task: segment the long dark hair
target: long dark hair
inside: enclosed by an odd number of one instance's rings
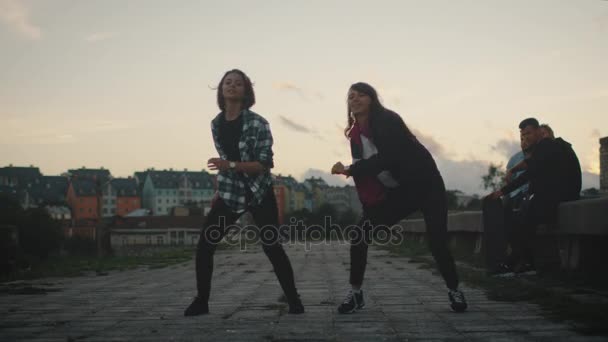
[[[217,103],[219,108],[223,111],[225,110],[225,98],[224,98],[222,86],[225,79],[229,74],[234,73],[239,74],[243,78],[244,82],[244,96],[242,104],[242,109],[248,109],[255,104],[255,96],[252,83],[249,77],[242,71],[238,69],[233,69],[226,72],[221,79],[218,85],[217,90]]]
[[[353,84],[352,84],[348,91],[353,90],[367,95],[371,98],[369,118],[368,120],[370,128],[372,128],[379,115],[387,113],[392,113],[397,114],[390,110],[384,107],[380,101],[377,91],[373,87],[367,83],[363,82],[358,82]],[[348,138],[351,130],[354,124],[354,119],[351,114],[350,109],[347,104],[347,125],[344,131],[345,136]],[[407,136],[414,138],[414,136],[404,122],[404,126]]]

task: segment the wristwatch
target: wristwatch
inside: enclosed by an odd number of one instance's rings
[[[235,169],[236,167],[236,162],[232,161],[230,161],[229,164],[229,168],[231,169]]]

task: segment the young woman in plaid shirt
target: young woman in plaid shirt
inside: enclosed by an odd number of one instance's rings
[[[255,97],[251,81],[243,71],[235,69],[225,73],[217,87],[217,102],[221,111],[210,123],[215,146],[219,156],[208,160],[209,170],[217,170],[218,192],[206,219],[198,244],[196,256],[196,280],[198,293],[191,305],[184,312],[185,317],[209,313],[208,305],[213,267],[213,256],[217,245],[226,233],[226,227],[232,225],[246,210],[251,213],[258,227],[263,249],[273,266],[275,273],[284,292],[289,306],[289,313],[299,314],[304,312],[304,308],[299,298],[290,261],[279,241],[277,204],[273,189],[270,170],[273,166],[272,136],[268,122],[264,118],[249,109],[255,104]]]

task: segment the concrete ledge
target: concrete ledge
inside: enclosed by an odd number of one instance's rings
[[[559,208],[558,224],[558,228],[557,232],[566,234],[579,235],[608,235],[608,197],[562,203]]]
[[[584,200],[562,203],[559,208],[558,224],[550,226],[542,225],[538,227],[537,236],[535,243],[535,252],[538,268],[552,268],[561,265],[562,269],[591,271],[604,268],[603,262],[608,256],[608,197]],[[483,236],[484,232],[482,211],[452,213],[448,215],[448,230],[451,246],[456,246],[461,250],[466,250],[472,253],[479,253],[483,251]],[[419,235],[421,238],[426,231],[426,226],[423,218],[413,220],[404,220],[399,223],[406,234]]]
[[[574,235],[608,235],[608,197],[600,197],[602,198],[575,201],[562,203],[559,208],[559,212],[557,229],[552,231],[552,233]],[[475,232],[480,233],[484,232],[482,214],[479,210],[478,211],[464,212],[452,213],[448,215],[448,232]],[[415,219],[413,220],[404,220],[399,222],[406,232],[417,233],[422,233],[426,231],[425,223],[423,219]],[[548,233],[552,229],[547,229]]]
[[[479,211],[470,211],[466,212],[448,213],[448,232],[470,232],[479,233],[483,232],[483,226],[482,213]],[[414,233],[422,233],[426,232],[426,227],[424,219],[414,219],[410,220],[406,219],[401,221],[399,224],[403,228],[405,232]]]

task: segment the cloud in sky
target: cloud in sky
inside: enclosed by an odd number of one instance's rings
[[[116,36],[116,34],[112,32],[97,32],[86,35],[84,39],[85,41],[90,43],[94,43],[103,41],[108,40]]]
[[[85,131],[90,132],[107,132],[123,130],[130,128],[131,124],[125,121],[105,120],[95,120],[93,121],[87,121],[86,124],[89,127],[84,128]]]
[[[303,91],[301,88],[290,82],[277,82],[274,84],[274,88],[280,90],[284,90],[297,92],[301,92]]]
[[[453,190],[460,190],[467,194],[484,194],[489,191],[482,189],[482,176],[487,173],[490,161],[478,159],[456,160],[451,157],[449,151],[435,138],[431,135],[413,129],[413,132],[421,143],[429,150],[433,156],[443,177],[447,188]],[[491,148],[505,156],[505,160],[512,156],[516,152],[520,149],[519,142],[505,139],[501,139]]]
[[[9,139],[3,138],[5,137],[0,138],[0,145],[49,145],[66,144],[70,144],[78,142],[78,140],[74,135],[65,133],[60,133],[48,131],[39,131],[37,132],[33,132],[30,134],[23,134],[15,135]]]
[[[302,133],[309,134],[315,138],[315,139],[323,141],[328,141],[325,137],[315,130],[307,127],[301,124],[282,115],[279,115],[279,119],[284,126],[291,130]]]
[[[0,0],[0,22],[4,23],[4,24],[25,37],[29,39],[36,40],[42,38],[42,33],[40,28],[31,22],[30,13],[29,9],[22,1],[16,0]]]
[[[288,128],[295,131],[303,133],[315,133],[310,129],[305,126],[294,121],[289,119],[283,115],[279,115],[282,124]]]
[[[287,82],[283,81],[284,82],[275,82],[273,86],[275,90],[276,89],[280,91],[284,91],[294,93],[302,99],[307,102],[311,102],[311,99],[315,99],[319,101],[325,101],[325,96],[320,91],[316,91],[312,92],[304,89],[291,82]]]
[[[582,190],[590,188],[596,188],[596,189],[600,187],[599,174],[594,173],[586,171],[583,171],[582,176]]]
[[[497,152],[507,160],[512,156],[521,150],[521,146],[520,142],[514,140],[506,139],[500,139],[496,144],[491,147],[491,150]]]
[[[416,137],[429,151],[433,156],[438,157],[446,157],[446,152],[443,146],[434,138],[430,135],[427,135],[417,130],[413,129],[412,132]]]
[[[121,120],[76,120],[66,123],[50,121],[33,120],[21,118],[9,119],[4,122],[6,130],[5,134],[0,135],[0,145],[31,144],[39,145],[42,144],[65,144],[77,142],[79,137],[98,133],[111,133],[125,130],[133,126],[133,123]],[[28,126],[27,130],[20,129]]]
[[[301,98],[306,101],[309,101],[309,98],[303,89],[290,82],[278,82],[274,84],[274,88],[278,90],[291,92],[296,94]]]
[[[480,160],[463,160],[459,161],[445,158],[437,158],[436,161],[445,183],[447,189],[454,190],[460,190],[467,194],[482,194],[489,193],[489,190],[484,190],[482,187],[482,176],[487,173],[489,162]]]

